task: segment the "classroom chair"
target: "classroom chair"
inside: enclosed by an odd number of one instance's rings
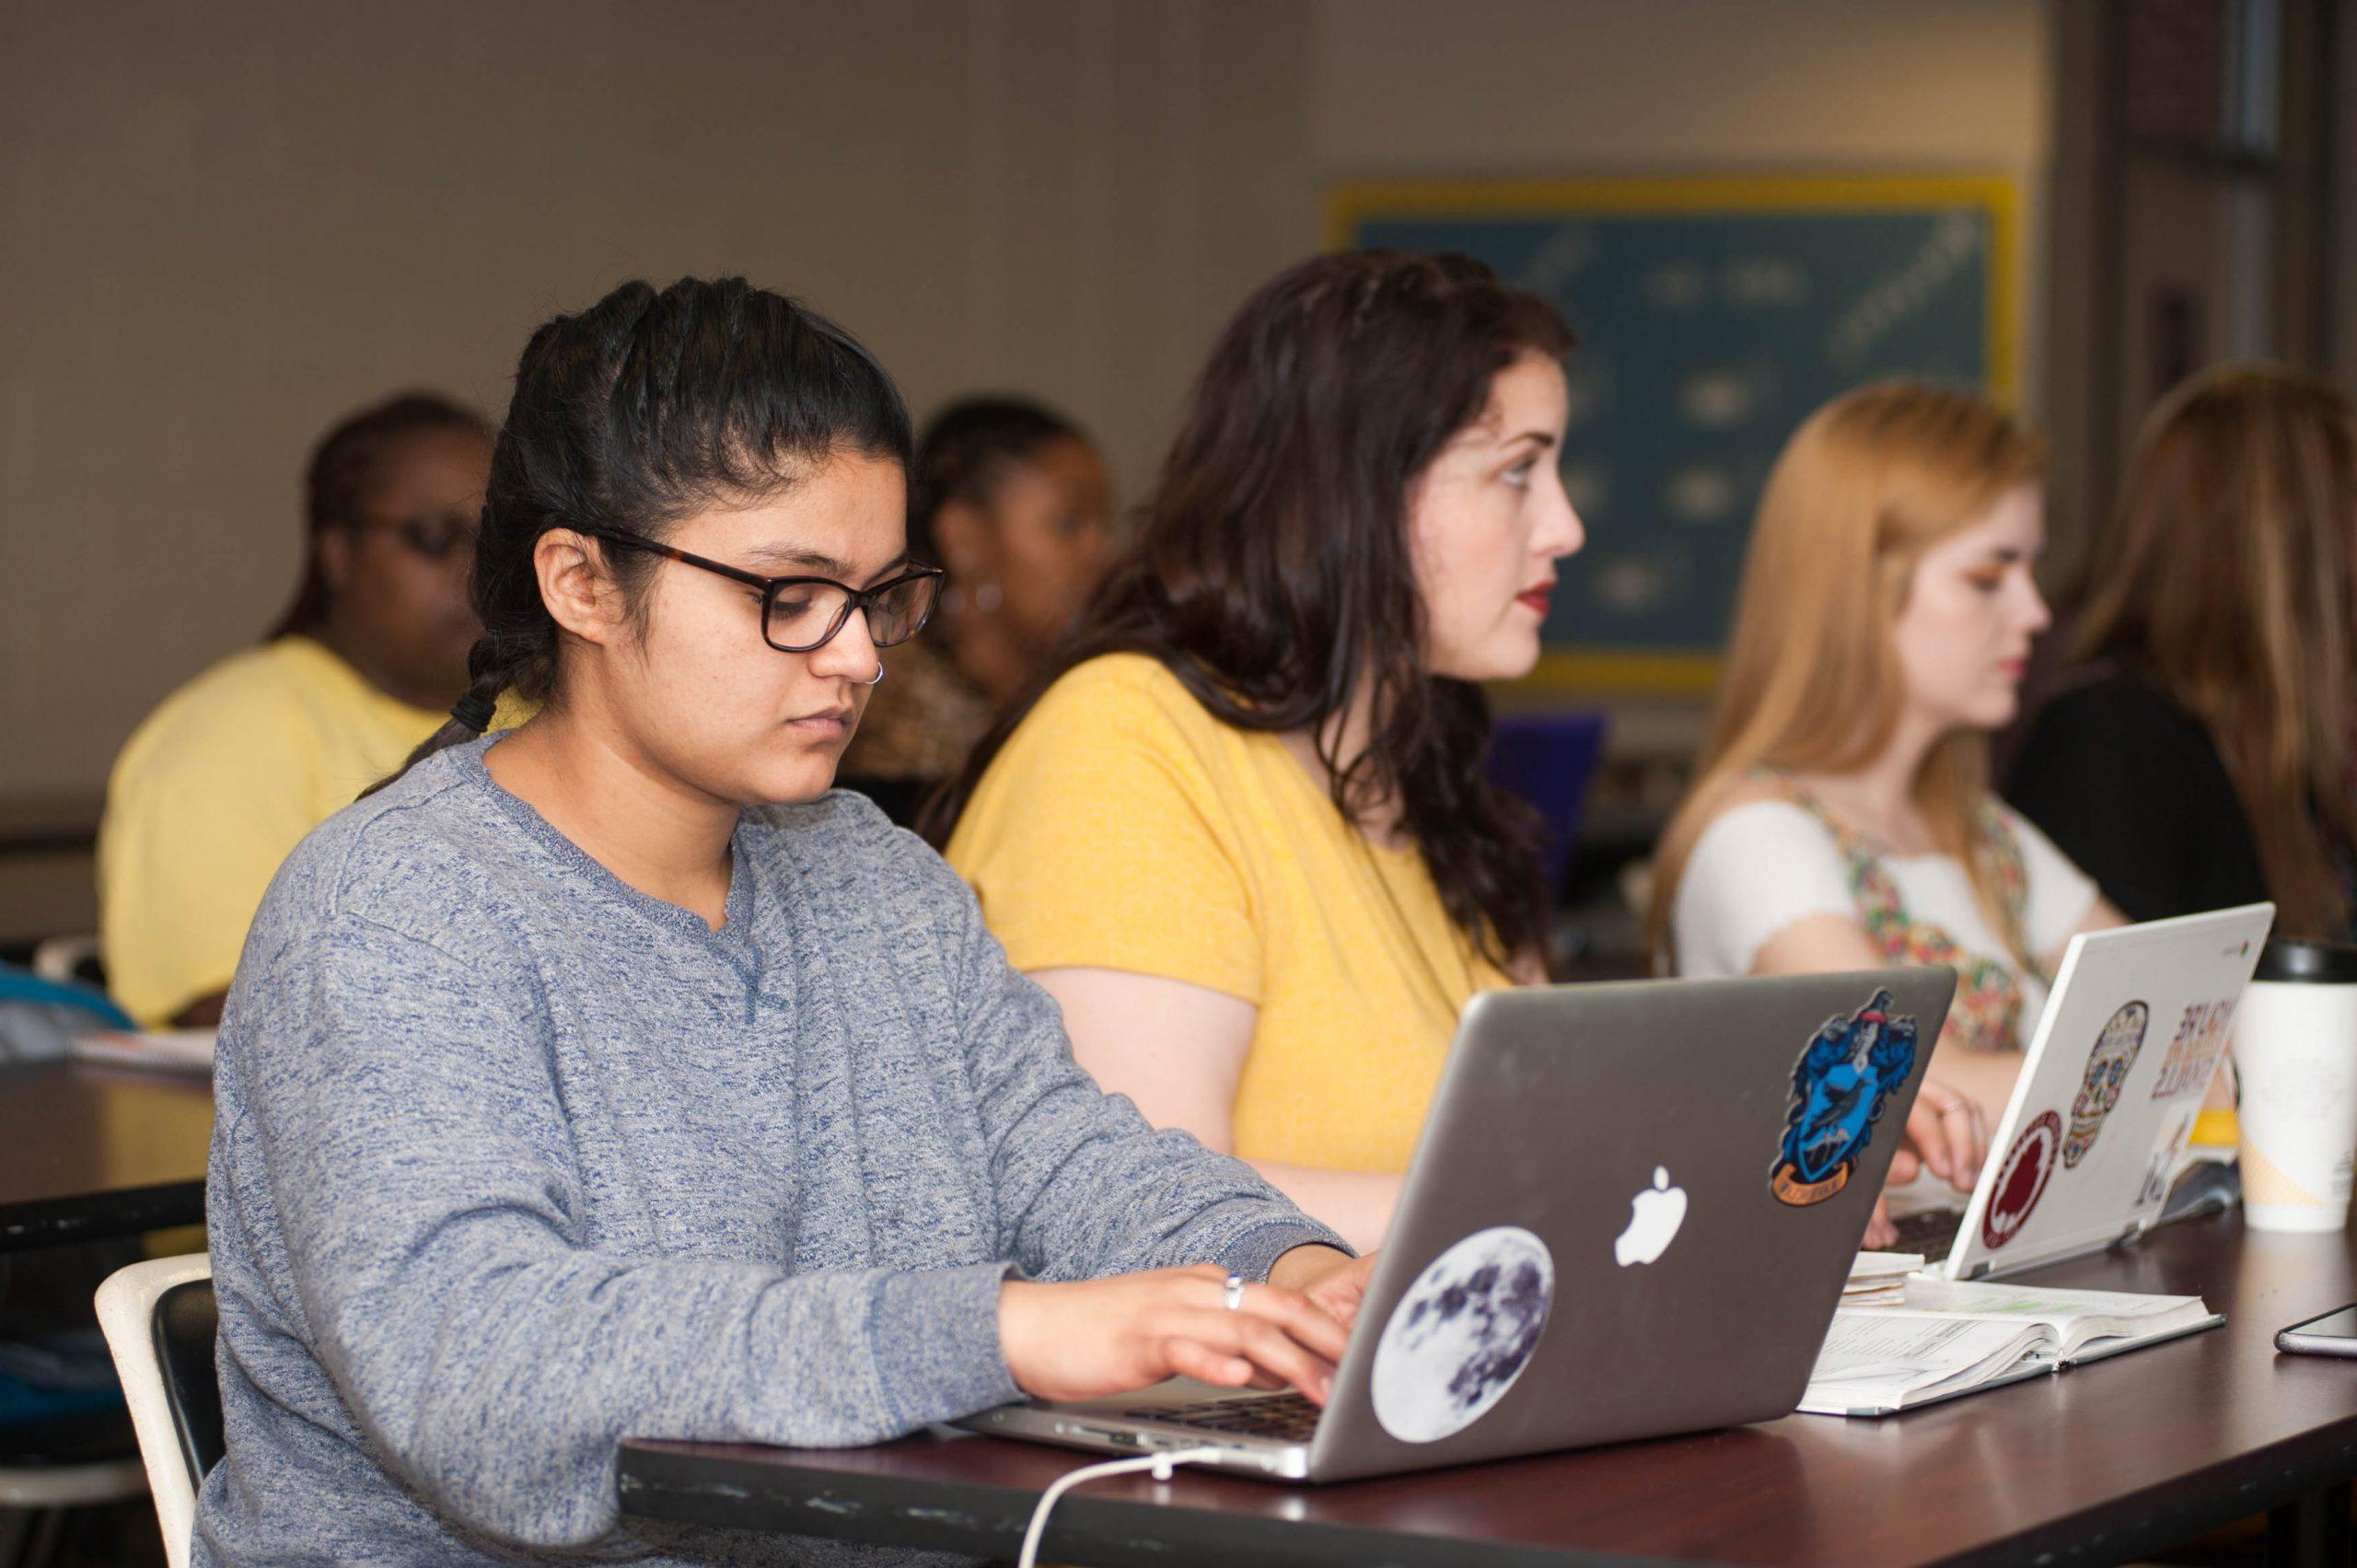
[[[96,933],[76,933],[52,935],[41,941],[31,952],[29,966],[37,976],[55,981],[80,981],[104,988],[105,982],[101,940]]]
[[[110,1275],[97,1291],[97,1310],[128,1402],[170,1568],[187,1568],[197,1489],[225,1451],[224,1423],[215,1357],[217,1318],[208,1255],[200,1253],[135,1263]]]
[[[139,1496],[143,1484],[140,1461],[134,1456],[119,1455],[111,1458],[38,1463],[0,1461],[0,1563],[18,1568],[45,1568],[54,1558],[69,1510],[124,1501]]]

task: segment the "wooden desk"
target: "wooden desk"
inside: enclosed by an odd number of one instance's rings
[[[210,1080],[199,1075],[51,1062],[0,1066],[0,1252],[203,1224],[206,1147],[212,1113]]]
[[[2236,1217],[2214,1215],[2169,1227],[2136,1249],[2037,1272],[2028,1283],[2200,1295],[2230,1319],[2224,1328],[2109,1361],[1877,1422],[1804,1416],[1705,1434],[1329,1487],[1277,1485],[1185,1469],[1167,1487],[1127,1476],[1087,1487],[1059,1504],[1044,1546],[1047,1560],[1116,1567],[1125,1564],[1515,1565],[1661,1562],[1752,1565],[2119,1562],[2250,1514],[2269,1510],[2276,1561],[2347,1563],[2348,1480],[2357,1472],[2357,1362],[2275,1353],[2276,1329],[2357,1298],[2357,1250],[2349,1237],[2246,1236]],[[1036,1446],[960,1434],[840,1451],[639,1441],[624,1444],[619,1469],[622,1509],[637,1516],[1010,1557],[1040,1490],[1081,1457]]]

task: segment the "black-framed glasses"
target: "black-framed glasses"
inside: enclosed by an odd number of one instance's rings
[[[346,527],[386,532],[395,536],[412,552],[428,560],[443,561],[462,551],[471,553],[479,535],[479,515],[476,511],[455,508],[403,517],[353,517],[346,520]]]
[[[887,582],[864,589],[821,576],[765,577],[669,546],[627,535],[599,530],[592,535],[609,543],[668,558],[761,590],[763,640],[777,652],[807,653],[823,646],[841,631],[853,610],[865,611],[870,642],[880,648],[906,642],[923,627],[935,608],[944,573],[940,567],[912,563]]]

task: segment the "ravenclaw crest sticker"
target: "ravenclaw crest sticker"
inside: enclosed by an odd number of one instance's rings
[[[1786,1204],[1807,1206],[1829,1200],[1845,1188],[1891,1093],[1905,1082],[1917,1059],[1918,1026],[1913,1016],[1891,1016],[1893,996],[1878,989],[1866,1005],[1852,1016],[1828,1020],[1795,1065],[1786,1128],[1771,1178],[1771,1193]]]

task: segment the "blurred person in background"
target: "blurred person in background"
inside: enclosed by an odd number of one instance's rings
[[[2197,374],[2154,409],[2140,435],[2078,622],[2066,669],[2030,723],[2005,794],[2139,921],[2272,899],[2282,934],[2350,941],[2357,899],[2357,751],[2351,729],[2357,714],[2357,426],[2349,400],[2327,382],[2275,366],[2235,364]]]
[[[1971,1186],[2069,936],[2121,923],[2091,879],[1990,790],[1987,738],[2013,719],[2030,641],[2049,619],[2031,575],[2043,545],[2040,445],[2000,410],[1968,394],[1897,381],[1851,392],[1811,415],[1787,444],[1765,487],[1748,549],[1715,714],[1696,784],[1671,820],[1657,859],[1649,937],[1680,976],[1779,974],[1945,962],[1958,970],[1959,985],[1917,1105],[1953,1130],[1932,1171],[1961,1191]],[[1891,1180],[1912,1179],[1917,1161],[1902,1155]],[[1869,1245],[1894,1234],[1878,1210]]]
[[[909,532],[911,554],[947,571],[942,602],[926,636],[886,654],[885,674],[843,762],[844,784],[872,796],[897,821],[910,822],[926,794],[958,771],[997,709],[1028,681],[1072,627],[1103,570],[1110,510],[1109,485],[1102,459],[1086,436],[1067,419],[1036,403],[1013,398],[977,398],[956,402],[937,414],[919,438]]]
[[[408,392],[348,416],[313,451],[306,476],[307,554],[296,598],[264,643],[228,656],[167,698],[131,736],[111,772],[99,847],[102,947],[110,991],[144,1027],[215,1023],[253,912],[278,865],[309,830],[392,770],[439,725],[468,682],[467,652],[481,631],[465,590],[492,451],[492,429],[479,414],[437,395]]]

